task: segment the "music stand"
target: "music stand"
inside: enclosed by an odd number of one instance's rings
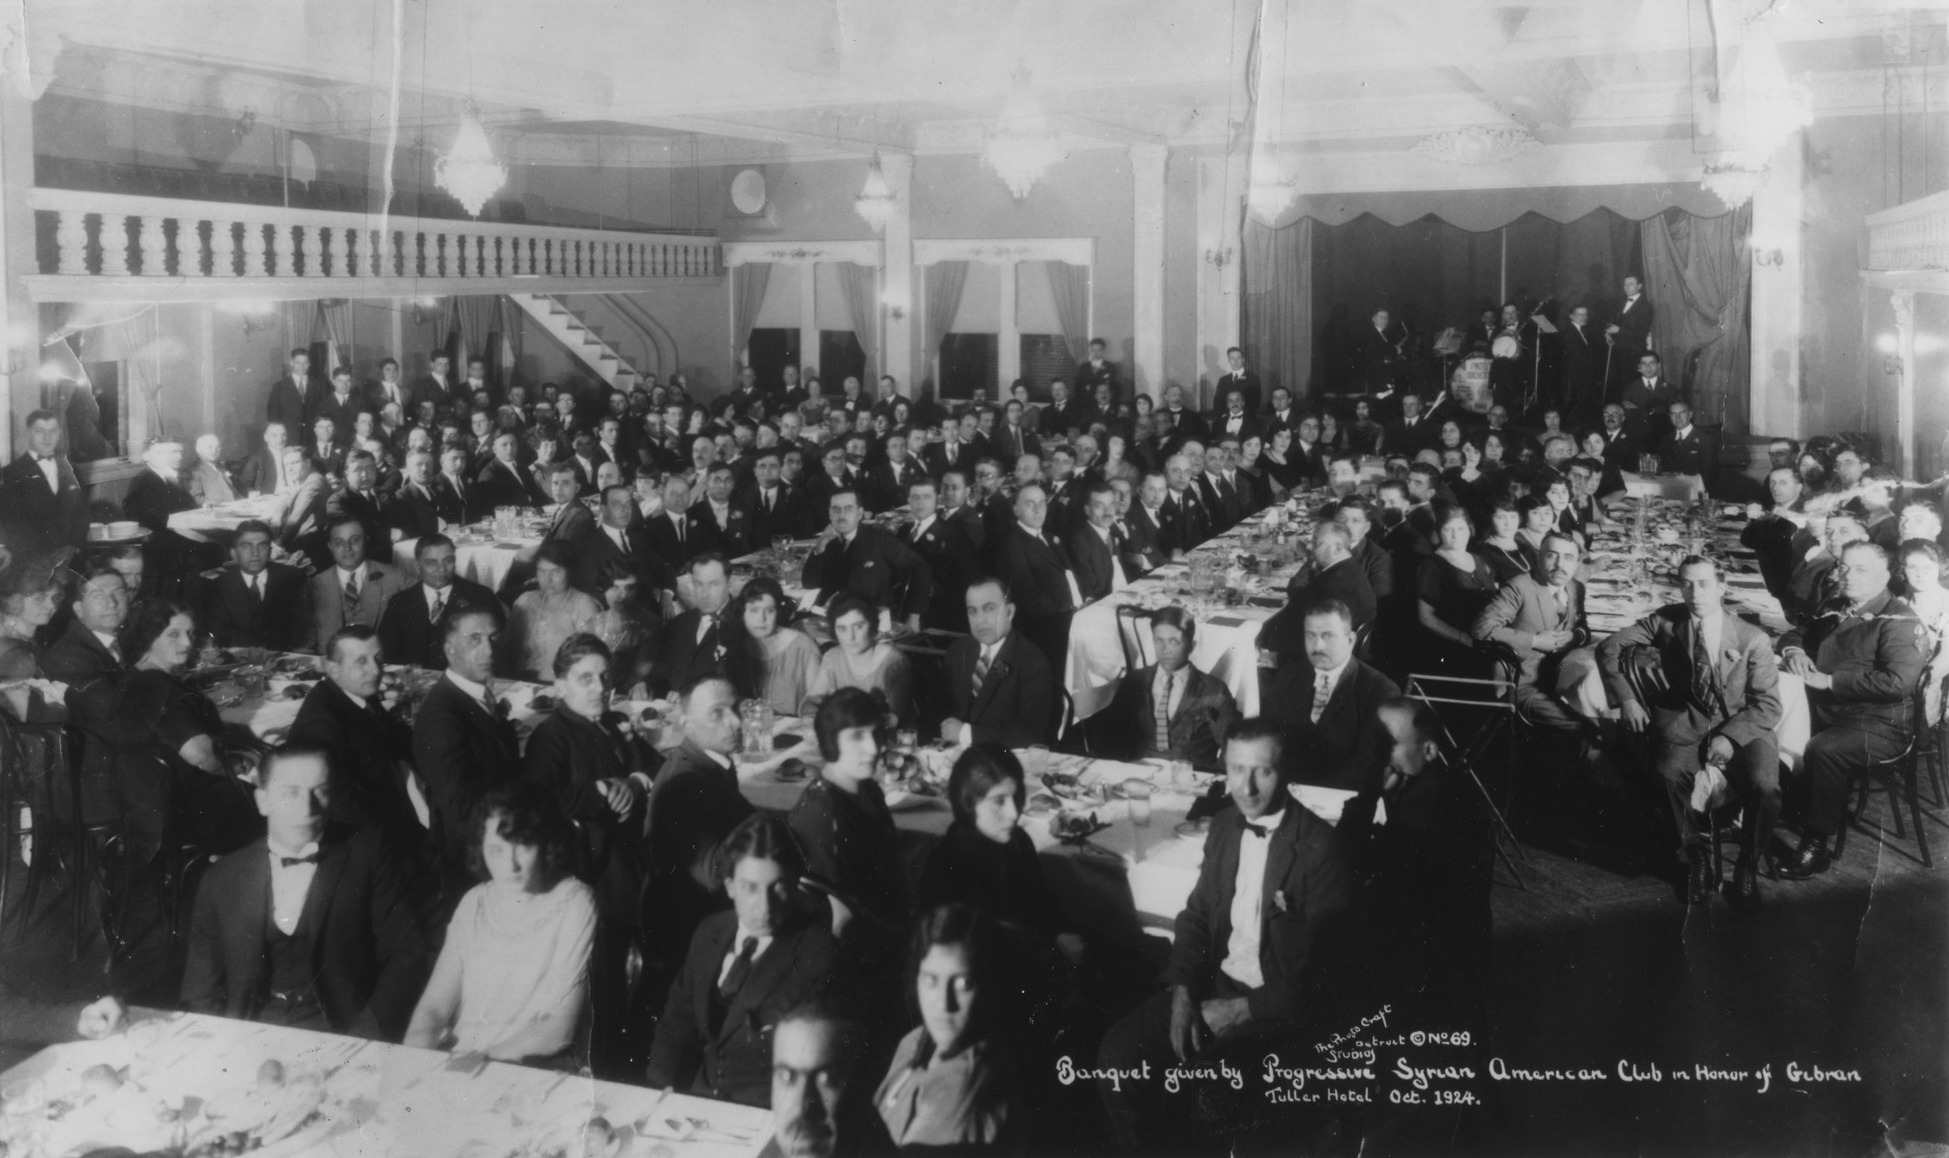
[[[1408,673],[1406,695],[1429,707],[1440,721],[1446,745],[1476,787],[1491,815],[1496,853],[1509,870],[1518,887],[1528,892],[1527,884],[1509,850],[1513,848],[1515,856],[1527,861],[1527,853],[1475,769],[1475,763],[1506,730],[1514,740],[1513,720],[1515,716],[1513,681]],[[1458,737],[1437,705],[1487,712],[1487,718],[1479,722],[1465,745]],[[1484,688],[1494,692],[1493,698],[1483,699],[1439,693],[1463,691],[1468,688]]]

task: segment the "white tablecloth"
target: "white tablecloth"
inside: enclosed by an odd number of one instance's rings
[[[33,1128],[46,1129],[45,1152],[61,1154],[126,1142],[133,1151],[162,1150],[163,1144],[98,1124],[100,1112],[114,1106],[146,1113],[152,1124],[158,1102],[174,1109],[186,1099],[252,1101],[260,1068],[272,1060],[283,1065],[285,1089],[302,1088],[314,1076],[323,1084],[319,1118],[272,1153],[347,1158],[411,1155],[427,1158],[466,1154],[584,1153],[578,1138],[596,1116],[629,1136],[615,1154],[679,1154],[689,1158],[729,1158],[760,1153],[772,1135],[769,1110],[502,1063],[489,1063],[476,1074],[450,1070],[448,1053],[203,1015],[143,1016],[129,1034],[50,1047],[0,1076],[0,1086],[17,1091],[33,1080],[48,1097],[74,1096],[82,1071],[97,1064],[129,1069],[129,1082],[104,1100],[69,1111],[58,1123],[43,1115]]]
[[[239,499],[225,504],[176,512],[168,517],[167,525],[171,530],[199,535],[220,534],[233,534],[244,521],[269,519],[277,506],[274,496],[261,496],[257,498]]]
[[[497,593],[511,571],[519,554],[538,545],[539,539],[456,544],[456,575],[480,584]],[[415,557],[418,539],[405,539],[393,543],[393,561],[410,584],[419,578]]]
[[[1074,700],[1078,719],[1088,718],[1109,705],[1127,667],[1117,616],[1118,606],[1143,604],[1145,593],[1162,593],[1171,582],[1184,576],[1184,568],[1173,565],[1135,584],[1129,589],[1091,603],[1075,614],[1071,627],[1064,681]],[[1259,708],[1257,637],[1262,624],[1275,613],[1275,609],[1244,605],[1199,615],[1197,636],[1191,660],[1193,665],[1225,683],[1245,717],[1257,715]],[[1144,662],[1155,662],[1146,627],[1138,626],[1138,639],[1142,641]]]

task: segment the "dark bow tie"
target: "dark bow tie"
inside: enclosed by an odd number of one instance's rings
[[[316,852],[306,856],[292,857],[281,856],[278,858],[280,867],[288,868],[304,864],[317,864],[319,859]]]
[[[1263,839],[1269,839],[1278,826],[1278,822],[1283,820],[1283,812],[1272,815],[1273,824],[1262,824],[1247,820],[1243,822],[1243,827]]]

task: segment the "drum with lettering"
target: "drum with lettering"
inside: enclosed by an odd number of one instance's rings
[[[1490,387],[1492,358],[1484,356],[1472,356],[1462,360],[1453,371],[1449,385],[1449,394],[1464,409],[1478,414],[1488,412],[1494,403]]]

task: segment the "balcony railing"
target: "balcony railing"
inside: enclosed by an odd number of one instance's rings
[[[36,298],[123,296],[131,280],[156,289],[164,282],[217,297],[247,285],[293,291],[314,280],[318,291],[350,295],[408,289],[412,292],[494,292],[497,287],[464,284],[519,278],[527,290],[627,290],[630,282],[718,276],[722,270],[719,242],[714,236],[586,230],[537,225],[490,223],[348,213],[37,188],[29,195],[39,225],[41,276],[32,280]]]
[[[1878,271],[1913,271],[1949,269],[1949,191],[1905,203],[1868,216],[1866,220],[1869,237],[1868,269]]]

